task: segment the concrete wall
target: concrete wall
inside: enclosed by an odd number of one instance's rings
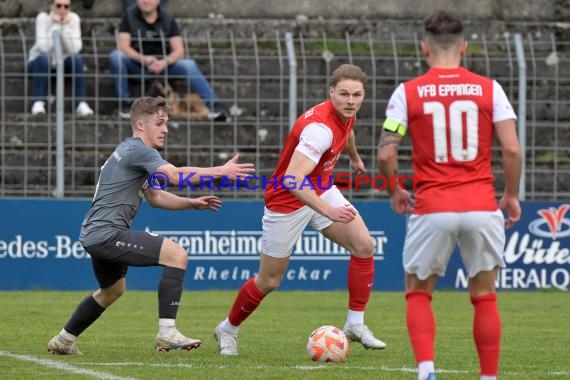
[[[459,0],[285,0],[168,0],[168,7],[180,18],[201,18],[214,17],[237,18],[294,18],[301,14],[311,18],[338,19],[367,19],[375,21],[380,18],[423,19],[435,9],[442,8],[453,9],[466,19],[480,20],[487,19],[510,21],[537,21],[542,22],[553,21],[568,22],[570,18],[570,0],[479,0],[475,1]],[[37,12],[48,4],[50,0],[1,0],[0,5],[0,17],[33,17]],[[73,0],[73,9],[85,17],[119,17],[122,11],[122,0],[95,0],[91,10],[84,9],[82,0]]]

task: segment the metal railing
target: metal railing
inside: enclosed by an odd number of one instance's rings
[[[271,175],[291,122],[291,112],[300,112],[328,97],[328,77],[338,64],[350,62],[361,66],[368,74],[367,96],[356,129],[358,149],[372,176],[377,174],[376,148],[388,98],[398,84],[426,71],[417,35],[352,35],[347,32],[345,38],[276,32],[274,36],[237,36],[231,31],[224,37],[213,37],[208,31],[201,35],[183,36],[188,57],[195,59],[231,114],[231,120],[223,123],[191,118],[171,119],[169,138],[162,155],[176,165],[208,166],[222,164],[235,152],[240,152],[242,161],[255,162],[258,175]],[[570,50],[570,41],[560,41],[553,35],[522,35],[516,39],[509,35],[491,38],[482,33],[471,36],[469,52],[463,62],[466,67],[478,73],[492,77],[502,84],[516,110],[525,109],[526,171],[524,193],[527,200],[570,199],[570,65],[566,56],[559,52]],[[29,113],[31,101],[26,65],[28,48],[33,43],[32,37],[22,33],[0,36],[0,197],[51,197],[57,195],[57,142],[54,138],[56,121],[55,113],[50,107],[45,117],[32,117]],[[64,100],[64,180],[63,197],[91,197],[101,164],[123,138],[130,135],[130,124],[115,113],[118,103],[107,66],[108,54],[115,46],[115,36],[92,33],[84,38],[83,54],[87,67],[88,102],[96,112],[92,118],[78,118],[74,111],[73,77],[67,79]],[[358,198],[385,198],[387,193],[368,188],[348,190],[348,196]],[[262,198],[263,191],[229,191],[216,191],[226,198]],[[401,167],[403,174],[411,174],[409,141],[405,139],[400,151],[403,162]],[[498,191],[503,190],[499,150],[495,147],[493,163]],[[340,160],[336,170],[350,170],[348,160]],[[520,82],[519,68],[526,68],[526,81]],[[143,95],[147,89],[142,85],[133,95]],[[49,94],[54,90],[50,81]]]

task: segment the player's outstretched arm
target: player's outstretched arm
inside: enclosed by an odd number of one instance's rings
[[[207,177],[213,179],[224,177],[226,177],[231,180],[234,180],[238,177],[244,178],[255,172],[255,167],[253,163],[238,163],[239,153],[237,153],[223,165],[214,167],[177,167],[171,164],[167,164],[160,166],[157,170],[157,172],[162,172],[168,176],[170,184],[178,185],[182,180],[186,181],[187,180],[194,184],[201,184],[201,178]]]
[[[181,197],[163,190],[156,190],[149,187],[145,192],[145,197],[151,206],[158,208],[169,210],[184,210],[189,209],[218,211],[221,206],[221,200],[216,196],[206,196],[195,198]]]

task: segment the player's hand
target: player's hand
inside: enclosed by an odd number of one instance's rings
[[[333,208],[324,215],[334,222],[349,223],[354,220],[357,213],[355,209],[350,205],[340,206],[342,207]]]
[[[499,208],[507,213],[507,217],[505,220],[505,227],[508,228],[512,227],[514,224],[520,220],[521,212],[520,204],[518,198],[512,197],[503,196],[499,203]]]
[[[197,198],[188,198],[193,208],[199,210],[207,210],[218,211],[221,206],[221,200],[216,196],[204,196]]]
[[[239,153],[236,153],[233,157],[222,166],[222,175],[226,177],[231,180],[235,180],[238,176],[243,178],[255,172],[255,168],[253,163],[238,163]]]
[[[357,156],[357,158],[351,160],[350,164],[352,169],[357,175],[366,173],[367,171],[365,165],[360,156]]]
[[[391,197],[391,206],[394,211],[401,214],[407,213],[411,213],[413,210],[413,201],[411,196],[409,192],[400,188],[396,186],[394,192]]]

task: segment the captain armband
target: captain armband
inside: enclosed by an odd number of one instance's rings
[[[390,132],[394,133],[398,133],[399,135],[404,136],[405,135],[407,131],[407,127],[391,119],[386,119],[383,124],[383,129]]]

